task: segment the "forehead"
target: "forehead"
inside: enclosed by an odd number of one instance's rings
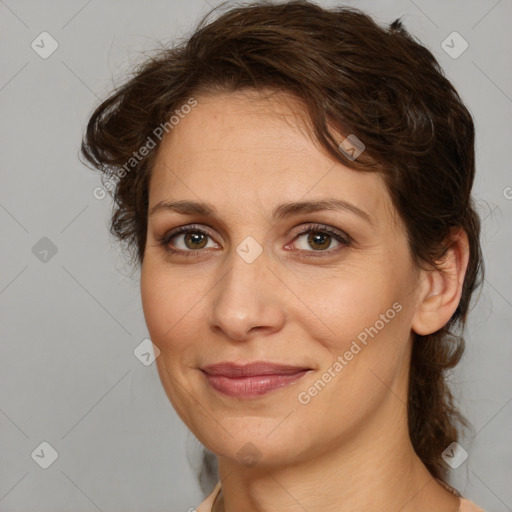
[[[348,200],[364,209],[374,211],[376,216],[389,215],[393,221],[394,210],[382,178],[378,173],[358,171],[347,167],[332,158],[312,136],[307,124],[307,116],[301,102],[287,93],[278,93],[263,98],[255,91],[196,96],[197,105],[175,125],[163,139],[153,167],[150,185],[150,207],[161,200],[202,200],[219,205],[219,209],[232,210],[251,209],[256,205],[271,208],[278,202],[306,199],[310,200],[332,197]]]

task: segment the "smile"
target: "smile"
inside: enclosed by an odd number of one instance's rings
[[[230,397],[247,399],[259,397],[277,389],[287,386],[303,377],[311,369],[307,368],[277,364],[265,362],[258,362],[243,365],[232,363],[222,363],[205,367],[201,369],[207,381],[212,388],[221,393]]]

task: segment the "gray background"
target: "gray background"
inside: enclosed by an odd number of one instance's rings
[[[99,175],[81,165],[77,151],[89,113],[141,56],[141,52],[186,35],[215,2],[211,0],[122,1],[76,0],[46,1],[0,0],[0,173],[1,272],[0,277],[1,332],[0,359],[0,508],[1,512],[187,511],[203,499],[189,460],[197,465],[198,447],[169,404],[159,380],[155,365],[144,366],[132,351],[148,336],[140,303],[138,275],[129,276],[129,268],[106,231],[111,200],[94,198],[93,190],[100,185]],[[510,170],[512,91],[512,60],[511,1],[388,1],[347,2],[368,11],[380,22],[389,23],[401,15],[407,28],[434,53],[475,118],[477,131],[477,178],[474,191],[484,223],[483,247],[487,265],[487,279],[469,321],[466,356],[451,377],[463,411],[474,425],[473,433],[461,443],[470,456],[453,474],[453,482],[461,492],[491,512],[512,511],[511,372],[512,284],[510,262],[512,203],[512,178]],[[455,30],[470,44],[467,50],[456,59],[447,54],[440,44]],[[50,33],[60,46],[45,60],[30,45],[44,30]],[[50,456],[30,456],[44,440],[58,452],[58,459],[45,470],[36,461]]]

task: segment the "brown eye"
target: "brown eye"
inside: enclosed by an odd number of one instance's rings
[[[216,244],[208,245],[209,241],[213,241],[211,235],[202,229],[194,226],[183,226],[173,231],[158,238],[159,243],[164,247],[167,252],[172,253],[180,253],[186,256],[193,254],[196,250],[198,255],[204,249],[214,248]]]
[[[313,253],[332,253],[349,245],[351,241],[350,237],[342,232],[323,225],[314,225],[309,227],[307,229],[298,234],[293,245],[299,250],[303,252],[308,252],[312,255],[317,256]],[[332,245],[334,241],[336,244],[333,249]]]
[[[292,244],[288,244],[285,248],[289,249],[291,245],[300,252],[313,256],[320,256],[325,253],[332,254],[350,245],[352,241],[351,237],[343,232],[320,224],[315,224],[300,232],[295,238]],[[159,242],[169,254],[177,253],[186,256],[200,256],[208,251],[204,249],[218,248],[210,234],[199,227],[193,226],[182,226],[161,237],[157,237]],[[209,241],[212,241],[213,245],[208,245]],[[337,244],[333,248],[333,241]]]
[[[307,242],[312,248],[317,249],[323,250],[324,249],[328,249],[330,245],[332,240],[332,236],[328,234],[321,232],[310,232],[308,235]]]
[[[208,235],[201,232],[191,232],[187,233],[184,233],[184,242],[186,247],[192,250],[201,249],[205,247],[207,243]]]

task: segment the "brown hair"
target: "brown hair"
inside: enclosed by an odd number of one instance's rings
[[[464,339],[455,332],[464,328],[473,291],[481,284],[484,272],[480,243],[480,222],[471,194],[475,171],[474,150],[474,125],[470,114],[433,55],[404,29],[399,18],[384,29],[358,9],[344,6],[328,10],[310,2],[301,0],[278,4],[259,2],[231,9],[207,25],[205,16],[189,39],[159,51],[143,63],[126,82],[96,108],[89,121],[81,150],[87,161],[102,172],[114,200],[110,230],[140,265],[143,261],[147,227],[148,186],[156,149],[141,157],[139,150],[151,139],[158,149],[156,126],[170,130],[169,116],[199,94],[247,89],[287,91],[303,102],[316,140],[338,161],[356,170],[378,172],[383,176],[395,207],[404,223],[412,255],[417,265],[436,265],[447,252],[446,239],[453,229],[463,229],[468,235],[470,255],[460,302],[450,321],[436,333],[416,337],[412,352],[408,402],[409,433],[414,449],[433,476],[445,481],[448,470],[440,455],[459,436],[457,425],[469,425],[457,409],[446,380],[446,371],[456,365],[464,352]],[[329,127],[346,136],[353,133],[366,147],[355,161],[343,154]],[[136,160],[126,165],[137,154]]]

